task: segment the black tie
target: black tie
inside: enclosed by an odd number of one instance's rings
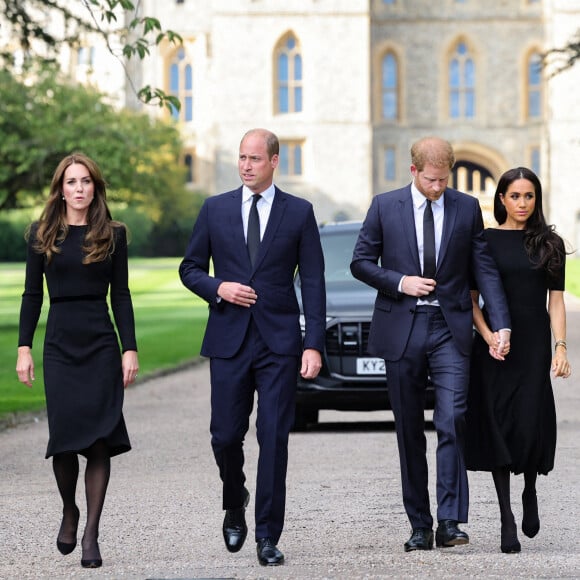
[[[247,235],[247,246],[250,259],[252,266],[254,265],[260,243],[260,222],[257,207],[257,203],[262,196],[259,194],[253,194],[252,203],[249,213]]]
[[[423,218],[423,277],[434,279],[436,271],[436,257],[435,238],[434,221],[431,204],[431,200],[427,200]]]

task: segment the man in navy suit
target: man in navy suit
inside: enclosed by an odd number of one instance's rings
[[[263,129],[254,129],[245,134],[240,144],[238,166],[243,185],[236,190],[207,198],[196,221],[186,253],[179,270],[183,284],[209,303],[209,316],[200,354],[210,358],[211,393],[211,443],[223,485],[223,534],[227,549],[232,552],[240,550],[248,533],[244,514],[250,496],[245,486],[243,440],[248,430],[255,390],[258,395],[257,420],[256,424],[259,449],[255,503],[255,534],[259,562],[263,565],[283,564],[284,556],[277,546],[284,524],[289,431],[293,425],[298,371],[305,378],[315,378],[320,370],[325,336],[325,299],[324,260],[316,221],[311,203],[280,190],[273,183],[273,175],[279,160],[279,142],[274,134]],[[301,332],[299,308],[293,282],[297,269],[300,275],[305,327],[304,337]],[[210,275],[210,260],[214,269]]]
[[[369,337],[369,352],[385,359],[388,390],[395,421],[400,459],[404,506],[412,527],[412,536],[404,545],[405,551],[432,549],[433,543],[433,519],[430,508],[424,425],[425,386],[429,375],[435,390],[434,424],[437,434],[437,531],[435,537],[437,546],[446,547],[469,543],[468,535],[457,526],[468,517],[468,483],[463,454],[464,418],[466,407],[472,334],[472,305],[470,287],[473,277],[487,304],[491,325],[496,332],[496,351],[503,357],[509,349],[510,319],[501,281],[482,234],[483,224],[479,203],[475,198],[446,186],[455,161],[452,146],[446,141],[432,136],[417,141],[411,148],[413,182],[404,188],[379,195],[374,198],[360,232],[351,263],[352,275],[378,290]]]

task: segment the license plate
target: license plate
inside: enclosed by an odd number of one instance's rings
[[[378,358],[358,358],[356,367],[358,375],[378,375],[385,374],[385,364],[384,359]]]

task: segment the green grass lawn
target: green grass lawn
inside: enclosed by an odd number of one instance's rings
[[[180,258],[136,259],[130,261],[130,284],[135,312],[141,378],[155,371],[174,368],[198,356],[207,317],[207,304],[183,287],[177,272]],[[33,353],[36,371],[36,380],[32,390],[18,382],[15,371],[19,312],[24,280],[24,264],[14,264],[0,264],[0,415],[21,411],[33,411],[43,408],[45,404],[42,375],[42,349],[48,305],[46,296],[41,317],[34,340]]]
[[[568,258],[566,265],[566,290],[570,293],[576,296],[580,297],[580,258]]]
[[[207,317],[207,304],[183,287],[177,273],[179,258],[135,259],[130,261],[130,285],[134,303],[141,377],[159,370],[174,368],[198,356]],[[35,338],[33,352],[36,368],[36,380],[33,388],[29,389],[18,382],[15,371],[18,330],[18,316],[24,279],[24,264],[0,264],[0,417],[8,413],[39,410],[45,405],[42,376],[42,349],[48,305],[45,303]],[[580,259],[568,259],[566,289],[573,294],[580,297]]]

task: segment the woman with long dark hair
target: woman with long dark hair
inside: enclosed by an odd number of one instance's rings
[[[27,232],[28,246],[25,286],[21,304],[17,371],[19,380],[31,388],[34,377],[34,365],[31,348],[43,301],[43,286],[45,277],[50,299],[43,356],[43,363],[49,435],[46,458],[52,457],[57,486],[63,502],[63,515],[56,543],[61,554],[69,554],[76,548],[80,512],[75,500],[79,469],[78,454],[86,457],[85,486],[87,511],[86,524],[81,543],[82,550],[81,565],[87,568],[101,567],[102,563],[98,542],[99,524],[110,474],[110,458],[131,448],[122,412],[124,388],[135,380],[138,368],[133,309],[128,283],[127,240],[125,225],[112,220],[106,201],[106,186],[100,170],[95,161],[77,152],[64,158],[55,170],[47,202],[38,221],[32,224]],[[107,304],[108,293],[122,349],[122,355]]]
[[[566,252],[563,240],[546,221],[542,209],[542,188],[539,179],[529,168],[518,167],[504,173],[498,183],[494,200],[494,216],[500,227],[487,229],[485,233],[490,249],[499,269],[509,305],[512,327],[510,349],[499,350],[497,339],[487,325],[485,307],[480,308],[478,292],[473,292],[474,322],[477,331],[473,346],[470,387],[467,413],[466,462],[468,469],[491,471],[498,497],[501,521],[501,550],[505,553],[519,552],[521,547],[510,499],[510,473],[524,475],[522,532],[529,537],[534,537],[540,528],[536,488],[537,474],[547,474],[553,469],[556,443],[556,413],[550,375],[567,378],[571,372],[566,349],[566,318],[564,294]],[[552,353],[551,332],[554,338],[554,349]]]

